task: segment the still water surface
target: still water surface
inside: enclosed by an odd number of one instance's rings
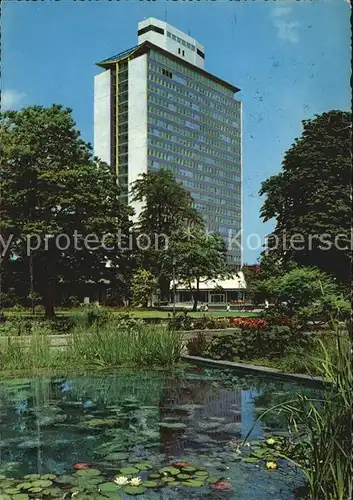
[[[121,467],[148,460],[157,469],[177,461],[185,461],[204,468],[232,483],[232,489],[219,491],[208,488],[187,488],[183,486],[166,487],[157,491],[148,490],[139,498],[154,499],[195,498],[254,500],[289,500],[294,498],[293,490],[304,481],[300,472],[285,464],[274,472],[268,472],[263,465],[253,464],[234,459],[234,442],[244,437],[263,410],[283,400],[287,400],[296,392],[301,391],[316,395],[318,391],[289,382],[258,376],[239,374],[233,371],[197,368],[173,373],[162,371],[121,370],[113,374],[8,380],[0,382],[0,475],[19,478],[29,473],[64,475],[72,474],[76,463],[90,463],[111,479]],[[269,415],[253,429],[252,439],[281,435],[287,432],[285,420],[275,415]],[[128,454],[123,462],[116,460],[117,453]],[[132,498],[124,493],[122,498]]]

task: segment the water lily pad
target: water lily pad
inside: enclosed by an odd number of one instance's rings
[[[182,471],[185,472],[183,471],[188,472],[195,472],[197,470],[196,467],[192,466],[185,466],[187,467],[182,467]]]
[[[142,486],[135,486],[137,487],[131,486],[125,486],[123,489],[124,493],[128,494],[129,495],[138,495],[143,494],[146,490],[147,489]]]
[[[150,481],[148,480],[143,482],[143,487],[150,488],[154,488],[158,486],[158,483],[155,481]]]
[[[260,461],[260,458],[254,457],[247,457],[242,460],[246,463],[256,463]]]
[[[180,470],[174,467],[164,467],[160,469],[159,468],[159,472],[163,474],[166,473],[174,476],[180,474]]]
[[[7,488],[6,490],[5,488],[5,493],[10,494],[8,495],[12,495],[18,493],[19,493],[19,489],[17,488]]]
[[[5,478],[6,480],[6,476],[2,475],[0,475],[0,481],[4,480]]]
[[[42,493],[47,496],[56,497],[62,496],[62,490],[61,490],[58,488],[50,488],[43,490],[43,492]]]
[[[153,468],[153,465],[149,462],[140,462],[135,464],[135,467],[142,471],[145,470],[149,470]]]
[[[177,475],[177,478],[181,480],[188,479],[192,476],[189,474],[181,473]]]
[[[132,475],[137,473],[141,471],[140,470],[134,467],[122,467],[119,472],[123,475]]]
[[[151,473],[150,475],[149,473],[149,478],[152,479],[158,479],[162,476],[158,473]]]
[[[3,500],[11,500],[11,496],[6,494],[1,494],[1,495],[0,499]]]
[[[18,446],[18,448],[25,449],[29,449],[40,448],[42,444],[39,439],[31,439],[33,440],[28,440],[21,442]],[[39,474],[38,476],[40,477]]]
[[[59,476],[58,475],[55,479],[55,482],[61,484],[71,484],[73,479],[73,476],[67,475],[63,474],[65,475]]]
[[[53,484],[51,480],[39,480],[32,482],[32,488],[37,488],[39,487],[43,489],[46,488],[50,487]]]
[[[159,425],[160,427],[173,430],[186,429],[187,425],[181,422],[161,422]]]
[[[94,477],[102,475],[101,474],[101,472],[97,469],[89,468],[91,469],[87,469],[79,470],[75,473],[75,475],[86,478]]]
[[[27,479],[32,481],[33,480],[39,480],[40,478],[40,474],[28,474],[24,476],[24,479]]]
[[[168,476],[164,476],[166,477],[161,478],[161,481],[165,482],[163,483],[167,483],[174,482],[175,481],[174,477]]]
[[[26,490],[32,487],[32,483],[30,482],[23,482],[25,483],[21,483],[17,485],[18,490],[19,489],[23,489]]]
[[[99,484],[98,488],[102,493],[106,493],[115,492],[119,490],[119,488],[115,483],[111,482],[107,482],[105,483]]]
[[[30,497],[26,494],[20,493],[21,494],[16,494],[12,496],[12,500],[28,500],[29,498]],[[3,500],[2,498],[1,500]]]
[[[41,474],[40,479],[45,480],[52,480],[57,476],[54,474],[44,474],[46,475],[42,475]]]
[[[93,418],[83,423],[83,426],[86,426],[90,428],[111,428],[117,425],[118,423],[115,419],[111,419]]]
[[[193,487],[200,487],[204,486],[205,482],[200,480],[195,480],[191,479],[187,481],[184,481],[182,484],[186,486]]]
[[[33,487],[28,490],[28,491],[32,493],[39,493],[43,491],[43,488],[39,487]]]
[[[195,476],[202,477],[206,477],[210,474],[206,471],[199,470],[195,472]]]
[[[129,456],[127,453],[117,452],[116,453],[112,453],[106,456],[105,459],[109,461],[110,460],[115,460],[119,461],[126,460],[130,457]]]
[[[210,476],[206,479],[206,483],[213,484],[219,481],[220,481],[221,478],[216,476]]]

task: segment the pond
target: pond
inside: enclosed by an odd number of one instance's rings
[[[191,499],[284,500],[294,499],[294,490],[304,482],[301,472],[284,460],[279,460],[277,470],[268,471],[265,460],[253,457],[251,446],[237,453],[237,446],[245,436],[263,410],[291,397],[295,392],[304,392],[319,396],[320,390],[266,377],[240,374],[233,371],[195,367],[170,373],[165,371],[119,370],[113,374],[6,380],[0,381],[0,500],[16,500],[62,498],[73,498],[80,500],[128,499],[136,495],[146,499]],[[282,417],[268,414],[262,422],[256,425],[251,436],[252,446],[256,447],[260,439],[279,438],[286,434],[286,424]],[[117,476],[124,476],[129,484],[117,486],[112,481]]]

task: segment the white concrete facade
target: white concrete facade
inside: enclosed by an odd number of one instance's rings
[[[164,34],[158,33],[152,29],[138,36],[138,44],[148,41],[161,48],[200,68],[204,69],[204,57],[202,57],[198,54],[198,50],[203,54],[205,54],[204,47],[195,39],[167,23],[152,17],[138,23],[138,32],[149,27],[149,26],[158,28],[164,31]]]
[[[137,180],[140,174],[147,173],[148,162],[147,117],[147,56],[146,54],[129,61],[128,69],[129,73],[128,88],[129,97],[128,104],[128,163],[129,167],[128,172],[128,182],[129,186]],[[129,203],[134,209],[138,217],[142,207],[141,203],[131,202],[131,198],[129,193]]]
[[[95,76],[94,81],[94,155],[98,157],[110,165],[111,141],[111,87],[110,83],[111,75],[111,70],[107,70]]]

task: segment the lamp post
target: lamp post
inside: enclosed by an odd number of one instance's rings
[[[173,317],[175,317],[175,313],[176,297],[176,289],[175,274],[176,262],[176,258],[177,257],[173,256],[172,263],[173,281]]]

